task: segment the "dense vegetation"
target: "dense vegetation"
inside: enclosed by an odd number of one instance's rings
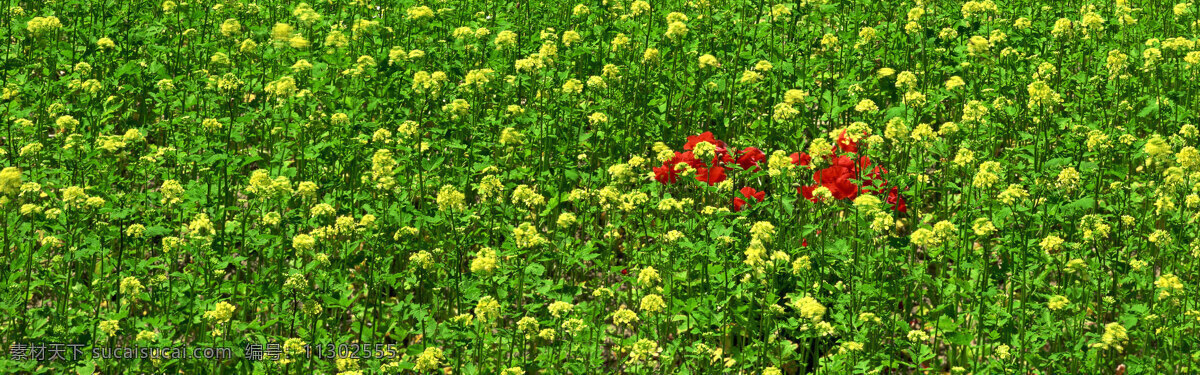
[[[647,0],[530,1],[212,0],[5,0],[0,107],[0,209],[4,250],[0,252],[0,371],[12,373],[417,373],[542,374],[585,373],[908,374],[912,373],[1177,374],[1197,372],[1200,360],[1196,219],[1200,213],[1200,132],[1197,128],[1200,10],[1192,3],[1140,0],[1089,1]],[[236,358],[38,361],[17,356],[21,344],[79,343],[85,348],[172,346],[235,348]],[[251,361],[244,347],[274,345],[280,357]],[[324,353],[325,344],[357,344],[371,349]]]

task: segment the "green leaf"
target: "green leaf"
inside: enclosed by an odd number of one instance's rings
[[[1074,215],[1077,213],[1091,209],[1095,206],[1095,200],[1090,197],[1084,197],[1065,205],[1060,208],[1061,214],[1069,216]]]
[[[543,275],[545,271],[545,267],[537,263],[531,263],[526,266],[524,271],[528,274],[534,276],[539,276]]]
[[[96,365],[94,361],[87,361],[87,363],[83,365],[75,368],[78,375],[90,375],[94,373]]]

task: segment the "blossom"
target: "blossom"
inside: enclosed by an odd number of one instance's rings
[[[803,166],[809,166],[811,162],[812,158],[806,153],[801,152],[797,152],[789,155],[794,165]]]
[[[733,201],[735,207],[734,211],[741,211],[743,206],[748,202],[762,202],[765,197],[765,192],[759,191],[751,187],[743,187],[740,191],[739,191],[745,199],[735,197]]]
[[[444,359],[443,351],[439,348],[433,347],[428,347],[417,358],[414,369],[415,371],[422,372],[434,370],[438,368],[440,361]]]
[[[698,135],[690,136],[687,137],[687,141],[684,146],[684,150],[693,150],[697,144],[704,142],[710,143],[716,146],[715,152],[719,155],[726,152],[726,146],[725,142],[716,139],[712,132],[705,132]]]
[[[16,167],[5,167],[0,173],[0,194],[5,195],[15,195],[20,189],[22,177],[21,170]]]
[[[114,319],[112,320],[104,320],[100,322],[98,326],[100,330],[107,334],[110,337],[114,336],[119,329],[119,319]]]
[[[234,310],[237,308],[230,303],[223,301],[216,303],[213,310],[205,312],[204,317],[206,319],[212,320],[215,324],[220,324],[231,320]]]
[[[826,311],[826,307],[821,304],[814,298],[806,296],[794,301],[793,305],[802,318],[811,320],[815,322],[821,321]]]
[[[714,166],[710,167],[702,167],[696,169],[696,179],[699,181],[704,182],[711,186],[726,180],[727,176],[725,172],[725,168],[720,166]]]
[[[758,166],[762,161],[766,160],[766,155],[760,150],[754,147],[747,147],[747,148],[737,151],[738,156],[735,162],[744,169],[748,170],[753,168],[754,173],[762,169]]]

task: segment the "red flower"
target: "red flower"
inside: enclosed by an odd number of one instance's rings
[[[765,192],[757,190],[751,187],[743,187],[739,192],[748,200],[753,199],[758,202],[762,202],[765,198]]]
[[[796,187],[796,191],[799,195],[804,197],[806,201],[807,200],[812,201],[812,203],[817,203],[816,197],[812,196],[812,191],[817,190],[817,185],[801,185]]]
[[[887,203],[892,204],[893,208],[897,211],[903,213],[907,212],[906,202],[904,198],[899,193],[899,188],[894,186],[889,190],[886,200]]]
[[[673,165],[664,164],[663,166],[652,168],[655,175],[655,180],[662,184],[674,184],[677,180],[678,173],[675,170]]]
[[[803,196],[806,199],[815,203],[817,202],[816,198],[814,197],[813,192],[819,185],[805,185],[797,187],[797,192]]]
[[[747,147],[747,148],[737,151],[738,157],[735,162],[744,169],[748,170],[753,168],[753,171],[756,172],[762,169],[758,166],[762,161],[766,160],[766,156],[764,152],[754,147]]]
[[[801,166],[808,166],[811,161],[811,157],[806,153],[797,152],[790,155],[793,164]]]
[[[698,135],[687,137],[687,142],[684,146],[684,150],[693,150],[695,145],[701,142],[708,142],[716,146],[716,152],[719,154],[726,152],[726,145],[723,141],[717,140],[711,132],[705,132]]]
[[[733,202],[735,211],[741,211],[743,207],[748,201],[753,202],[762,202],[765,198],[765,192],[759,191],[751,187],[744,187],[739,191],[745,199],[737,197],[733,198]]]
[[[802,240],[802,247],[808,247],[808,243],[806,238]]]
[[[704,162],[696,159],[692,151],[688,151],[681,154],[681,153],[676,152],[676,157],[671,160],[679,163],[681,162],[689,165],[693,167],[693,168],[697,168],[705,166]],[[678,161],[675,160],[678,159]]]
[[[841,155],[837,155],[832,157],[831,163],[835,166],[837,166],[855,170],[864,169],[870,167],[870,161],[868,157],[864,156],[860,157],[857,161],[853,158]]]
[[[714,166],[710,168],[701,167],[696,169],[696,179],[700,181],[708,183],[711,186],[723,181],[727,178],[724,167],[718,166]]]
[[[866,168],[870,167],[870,159],[864,155],[856,160],[846,156],[838,155],[832,157],[830,166],[820,170],[814,174],[815,185],[798,187],[798,192],[810,201],[817,202],[816,198],[812,194],[815,189],[823,186],[830,191],[834,199],[855,199],[860,192],[860,186],[853,181],[860,179],[859,171]],[[862,192],[868,191],[867,187],[872,185],[870,178],[863,178]],[[877,167],[874,174],[881,175],[881,169]]]
[[[716,166],[722,166],[728,163],[734,162],[734,160],[729,154],[725,153],[717,153],[709,164]]]
[[[837,141],[833,150],[835,153],[839,151],[845,153],[853,153],[857,154],[859,152],[859,148],[856,141],[846,137],[846,132],[844,129],[839,135]],[[863,135],[867,135],[867,132],[863,130]]]
[[[858,193],[859,187],[850,180],[856,178],[854,169],[838,165],[834,165],[819,171],[813,177],[820,185],[825,187],[831,192],[834,199],[854,199]]]
[[[686,159],[691,158],[691,153],[682,154],[676,151],[673,158],[663,163],[663,165],[659,167],[654,167],[653,171],[655,175],[655,180],[663,184],[672,184],[678,181],[678,171],[675,169],[678,163],[686,163]]]

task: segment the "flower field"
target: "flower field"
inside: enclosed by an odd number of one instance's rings
[[[4,0],[0,92],[0,372],[27,374],[91,373],[274,374],[1188,374],[1200,372],[1200,236],[1200,115],[1200,5],[1174,0],[1041,1],[1021,0],[802,0],[784,1],[654,0],[376,1],[368,0]],[[213,358],[104,355],[135,347],[232,348],[232,356]],[[70,359],[46,349],[68,344]]]

